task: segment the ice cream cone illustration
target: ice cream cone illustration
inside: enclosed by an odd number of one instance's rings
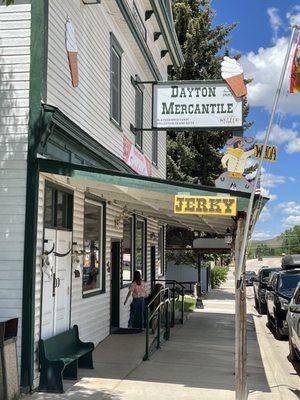
[[[77,87],[79,82],[78,75],[78,51],[75,33],[75,31],[71,21],[69,17],[68,18],[66,24],[66,47],[68,55],[69,64],[71,75],[72,83],[73,87]]]
[[[247,89],[244,81],[243,67],[234,59],[228,58],[230,57],[225,56],[221,64],[221,74],[222,78],[226,81],[236,96],[239,97],[245,96],[247,93]]]

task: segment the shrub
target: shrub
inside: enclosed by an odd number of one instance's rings
[[[228,273],[228,269],[227,267],[215,266],[211,271],[211,283],[212,289],[218,288],[222,283],[226,281]]]

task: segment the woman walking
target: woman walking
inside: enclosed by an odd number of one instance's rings
[[[127,296],[124,303],[125,306],[130,296],[132,295],[133,300],[130,306],[130,316],[128,324],[128,328],[143,329],[144,327],[144,319],[145,299],[147,296],[147,290],[145,285],[141,278],[141,275],[139,271],[135,271],[133,280],[130,286],[129,285],[129,290]]]

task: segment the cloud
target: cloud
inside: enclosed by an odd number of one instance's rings
[[[289,39],[285,37],[280,37],[273,46],[264,48],[262,47],[255,52],[252,51],[241,57],[240,61],[243,66],[245,78],[253,80],[248,85],[248,99],[250,106],[263,107],[268,111],[271,110],[273,103],[283,65],[284,56],[287,50],[288,42]],[[287,72],[285,79],[280,100],[278,106],[278,110],[284,113],[295,115],[300,115],[300,111],[299,102],[295,94],[287,94],[289,79],[289,75]]]
[[[300,25],[300,7],[299,5],[295,5],[297,6],[292,7],[291,11],[286,14],[286,17],[289,22],[289,23],[291,26],[296,25]]]
[[[259,217],[259,221],[262,222],[266,222],[270,220],[271,220],[272,217],[270,209],[266,206],[265,206],[262,211]]]
[[[281,175],[278,175],[270,173],[265,172],[265,170],[262,171],[261,182],[261,186],[264,188],[274,188],[278,186],[280,184],[282,184],[286,182],[286,177]]]
[[[277,199],[279,197],[275,194],[269,193],[271,192],[267,189],[263,188],[261,189],[262,191],[262,196],[270,198],[269,199],[269,201],[273,201]]]
[[[277,41],[278,37],[278,31],[281,26],[282,26],[282,22],[278,12],[279,11],[278,9],[274,7],[271,7],[267,9],[267,13],[269,17],[270,26],[271,26],[273,33],[272,41],[275,43]]]
[[[285,147],[285,151],[290,154],[300,152],[300,139],[298,136],[298,131],[295,129],[297,125],[293,123],[293,129],[279,126],[278,124],[274,124],[270,136],[270,140],[269,142],[276,145],[280,145],[284,143],[287,143]],[[256,139],[260,141],[264,141],[266,132],[265,131],[261,131],[257,133]]]
[[[269,231],[255,230],[253,234],[251,239],[256,240],[265,240],[270,239],[276,236],[276,234],[272,233]]]
[[[282,222],[285,227],[292,227],[296,225],[300,225],[300,215],[294,216],[292,215],[287,218],[283,219]]]
[[[294,201],[289,201],[291,202],[283,202],[277,205],[277,208],[281,210],[283,212],[281,213],[287,214],[293,216],[300,216],[300,204],[299,204]]]

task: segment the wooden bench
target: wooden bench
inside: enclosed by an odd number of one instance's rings
[[[67,331],[45,340],[40,339],[39,344],[40,365],[41,367],[40,374],[39,391],[54,393],[63,393],[63,378],[77,380],[77,371],[78,367],[84,368],[93,369],[92,353],[94,349],[94,344],[89,342],[85,343],[79,339],[78,326],[74,324],[74,327]]]

